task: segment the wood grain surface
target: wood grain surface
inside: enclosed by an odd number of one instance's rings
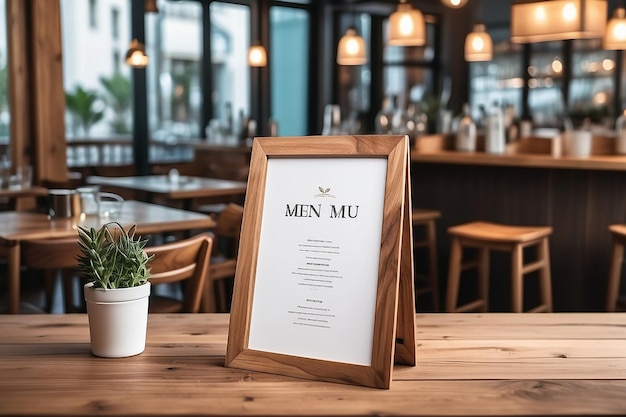
[[[138,356],[121,359],[103,359],[91,356],[86,315],[0,315],[0,415],[23,416],[50,415],[117,415],[121,416],[172,415],[420,415],[424,416],[595,415],[626,415],[626,313],[575,313],[529,314],[494,313],[489,314],[420,314],[416,318],[417,367],[394,366],[391,388],[386,390],[309,380],[224,367],[229,316],[225,314],[206,314],[150,315],[146,350]]]

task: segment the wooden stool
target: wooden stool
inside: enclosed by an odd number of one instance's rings
[[[414,235],[414,240],[413,245],[414,249],[421,248],[425,248],[428,252],[428,260],[427,273],[423,275],[416,273],[416,281],[425,281],[425,285],[416,286],[416,297],[425,294],[431,294],[432,300],[432,306],[434,311],[440,311],[439,302],[438,277],[436,240],[436,220],[441,217],[441,212],[433,210],[419,209],[414,209],[412,213],[412,223],[413,227],[424,227],[424,239],[419,239]]]
[[[606,310],[610,312],[624,310],[626,307],[626,302],[620,302],[619,294],[624,248],[626,244],[626,225],[620,224],[609,225],[609,229],[612,235],[612,253],[609,277]]]
[[[454,226],[449,228],[448,233],[452,236],[446,305],[446,311],[451,312],[477,311],[488,312],[489,250],[507,251],[511,252],[512,306],[512,312],[523,312],[523,276],[531,272],[540,271],[540,292],[541,304],[528,312],[552,312],[552,302],[548,237],[552,232],[552,227],[532,227],[503,225],[479,221]],[[461,306],[457,306],[459,284],[462,270],[477,268],[478,272],[478,299]],[[478,259],[471,262],[462,263],[463,247],[478,248]],[[523,248],[537,246],[537,259],[533,262],[524,265]]]

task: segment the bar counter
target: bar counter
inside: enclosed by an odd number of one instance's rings
[[[416,321],[417,367],[394,366],[391,388],[386,390],[314,381],[224,367],[229,315],[223,314],[149,315],[146,350],[138,356],[119,359],[96,358],[90,352],[87,315],[0,315],[0,416],[73,416],[77,415],[138,416],[262,416],[329,416],[388,415],[445,416],[626,415],[626,313],[493,314],[420,314]]]
[[[421,152],[414,150],[411,155],[412,161],[416,162],[496,166],[513,167],[591,170],[626,171],[626,155],[591,155],[586,158],[562,156],[556,157],[549,154],[511,153],[496,155],[489,154],[482,152],[468,153],[446,150],[435,152]]]
[[[608,228],[611,223],[626,223],[626,156],[611,154],[611,140],[605,139],[592,146],[592,154],[585,158],[564,156],[560,149],[555,152],[553,140],[543,139],[510,144],[505,155],[491,155],[483,152],[463,153],[452,150],[449,137],[432,136],[419,139],[411,154],[412,164],[412,191],[413,205],[421,208],[441,210],[442,214],[437,230],[441,287],[445,290],[449,256],[450,240],[446,233],[448,227],[470,221],[479,220],[521,225],[546,225],[554,227],[550,242],[554,311],[602,311],[605,307],[611,248]],[[491,306],[497,311],[507,311],[510,306],[510,259],[497,253],[492,257]],[[532,298],[536,292],[531,279],[525,298]]]

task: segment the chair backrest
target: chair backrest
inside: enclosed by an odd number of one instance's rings
[[[203,309],[207,312],[227,312],[230,308],[230,294],[232,291],[232,280],[235,274],[237,261],[237,257],[243,214],[243,207],[233,203],[229,203],[219,215],[216,221],[216,226],[214,229],[216,240],[211,260],[210,271],[210,280],[205,287],[205,292]]]
[[[80,248],[77,237],[49,239],[27,240],[22,241],[20,246],[21,254],[21,264],[28,269],[44,271],[45,307],[49,312],[53,309],[55,272],[61,270],[63,279],[62,282],[64,305],[64,312],[69,313],[78,309],[74,304],[75,299],[74,286],[74,278],[77,274],[78,264],[77,258],[80,253]]]
[[[154,285],[177,282],[185,280],[183,301],[174,310],[170,307],[159,309],[158,299],[154,297],[151,301],[150,312],[182,312],[195,313],[199,311],[202,296],[209,272],[210,256],[212,250],[213,238],[211,234],[203,233],[190,238],[175,242],[144,248],[149,255],[155,255],[149,264],[152,276],[150,282]]]
[[[21,242],[21,262],[23,266],[32,269],[46,270],[51,269],[74,269],[78,267],[77,257],[80,253],[80,249],[77,237],[71,237],[69,238],[30,240],[25,240]]]
[[[216,221],[216,225],[214,229],[214,234],[219,242],[214,249],[227,252],[223,256],[230,257],[236,256],[238,247],[243,215],[243,207],[234,203],[229,203],[219,215]],[[229,243],[224,242],[229,241]]]

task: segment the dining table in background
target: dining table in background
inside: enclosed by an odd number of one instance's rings
[[[141,193],[146,194],[145,201],[151,201],[155,196],[168,200],[178,200],[182,201],[184,209],[191,210],[194,199],[211,198],[223,198],[227,199],[235,197],[244,196],[247,188],[246,182],[221,179],[178,175],[147,175],[145,176],[113,177],[93,176],[87,177],[86,183],[103,187],[128,190],[137,193],[136,198],[141,199]]]
[[[20,242],[24,240],[58,238],[76,236],[78,242],[77,226],[98,228],[109,221],[118,221],[122,226],[129,227],[136,224],[136,233],[140,235],[157,234],[167,232],[172,232],[210,229],[215,227],[215,221],[209,216],[199,213],[142,202],[129,200],[124,202],[119,216],[114,219],[102,219],[98,216],[81,216],[66,218],[51,218],[48,214],[22,211],[10,211],[0,212],[0,246],[4,247],[6,251],[8,267],[8,305],[9,313],[18,313],[20,300]]]
[[[0,188],[0,201],[9,201],[10,209],[20,209],[20,202],[22,198],[44,197],[48,195],[49,190],[45,187],[34,185],[26,187],[18,187]]]
[[[87,315],[82,314],[54,315],[0,315],[0,415],[21,416],[61,415],[154,416],[366,416],[382,415],[443,416],[586,416],[626,414],[626,313],[553,313],[531,314],[499,313],[480,314],[460,313],[432,313],[416,315],[417,366],[394,365],[390,389],[386,390],[310,380],[224,367],[229,321],[229,314],[153,314],[149,316],[146,350],[138,356],[119,359],[103,359],[91,355]]]

